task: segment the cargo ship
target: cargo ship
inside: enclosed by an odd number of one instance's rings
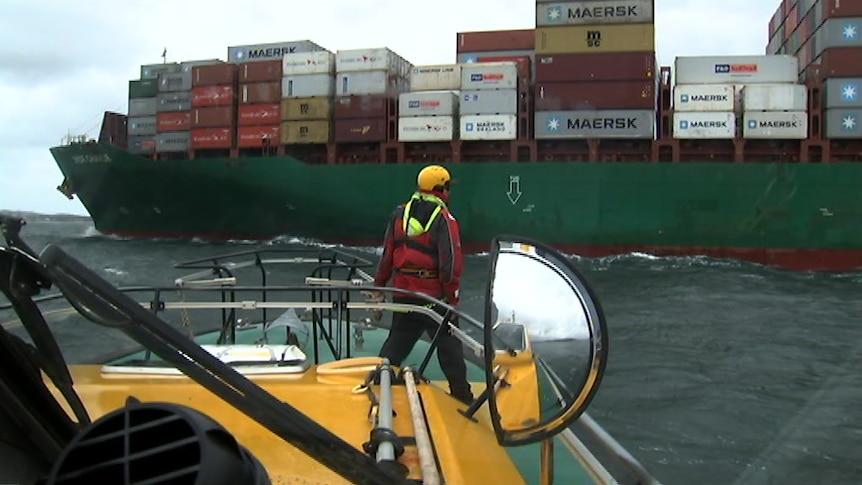
[[[505,231],[543,240],[569,252],[589,257],[638,252],[656,255],[698,255],[737,259],[794,270],[840,271],[862,269],[862,101],[857,93],[862,81],[862,3],[831,0],[783,0],[769,23],[769,42],[763,55],[677,57],[673,66],[659,66],[656,50],[653,0],[599,0],[586,2],[536,2],[536,27],[529,29],[458,33],[453,64],[416,66],[388,47],[331,51],[310,40],[228,47],[226,59],[142,65],[140,79],[130,80],[128,114],[106,112],[98,141],[80,137],[50,149],[64,177],[59,190],[82,201],[100,232],[122,236],[257,240],[286,235],[354,245],[379,245],[389,211],[409,196],[420,168],[429,162],[447,165],[458,182],[451,207],[460,220],[467,250],[485,251],[492,236]]]

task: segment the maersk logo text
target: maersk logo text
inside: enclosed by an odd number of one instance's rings
[[[608,118],[588,118],[568,119],[567,126],[567,130],[613,130],[628,129],[637,130],[637,119],[624,117],[610,117]]]
[[[255,59],[264,59],[282,57],[286,54],[295,53],[296,47],[274,47],[276,48],[256,49],[252,49],[245,51],[237,51],[236,56],[239,61],[245,58],[250,60]]]
[[[765,121],[749,120],[748,125],[749,129],[793,129],[801,127],[798,121]]]

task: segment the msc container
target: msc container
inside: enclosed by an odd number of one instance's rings
[[[493,114],[491,115],[469,115],[460,117],[460,140],[513,140],[517,138],[517,116],[508,114]]]
[[[192,76],[191,72],[178,72],[176,73],[164,73],[159,76],[159,91],[162,92],[189,91],[192,86]]]
[[[468,52],[476,52],[516,50],[533,50],[535,47],[536,36],[535,29],[522,29],[518,30],[508,30],[473,32],[463,32],[457,34],[456,47],[457,53]]]
[[[456,133],[455,118],[451,116],[437,116],[435,117],[399,117],[398,124],[398,140],[408,142],[431,141],[445,141],[454,140]]]
[[[805,139],[808,135],[808,117],[805,111],[786,111],[782,112],[776,111],[756,111],[754,112],[744,112],[743,117],[743,137],[750,139]]]
[[[535,82],[592,81],[651,80],[656,78],[656,56],[654,52],[625,52],[605,54],[565,54],[543,55],[537,56],[535,71]]]
[[[221,85],[219,86],[202,86],[194,87],[191,92],[191,106],[194,108],[198,107],[217,106],[229,106],[234,104],[235,98],[235,87],[227,85]]]
[[[807,89],[805,85],[785,84],[780,84],[768,85],[765,84],[761,85],[746,85],[742,90],[742,108],[746,111],[805,111],[807,108]]]
[[[461,89],[467,90],[484,89],[516,89],[518,86],[518,70],[517,65],[513,62],[501,62],[499,63],[484,63],[466,64],[462,67],[461,76]]]
[[[241,84],[239,89],[240,93],[239,99],[241,103],[246,104],[271,103],[277,103],[281,101],[282,97],[282,82],[280,77],[279,80],[274,81],[250,83],[251,84]]]
[[[310,52],[324,50],[323,48],[315,43],[308,40],[298,40],[285,42],[262,44],[235,46],[228,47],[228,51],[227,58],[229,62],[238,63],[274,60],[280,60],[287,54],[302,52]]]
[[[398,76],[407,77],[412,67],[406,60],[388,48],[373,48],[367,49],[338,50],[336,54],[335,67],[337,73],[362,71],[374,71],[378,70],[385,71]]]
[[[239,126],[237,129],[237,147],[242,148],[254,148],[278,145],[281,139],[280,132],[280,125],[277,119],[274,125]]]
[[[393,75],[386,71],[361,71],[342,73],[336,74],[336,94],[340,96],[353,95],[380,95],[387,94],[393,96],[405,91],[407,86],[407,79]]]
[[[655,51],[655,33],[653,24],[619,24],[617,25],[605,25],[546,27],[537,28],[536,54],[595,53]]]
[[[334,74],[335,70],[335,54],[329,51],[321,50],[322,51],[309,52],[286,54],[282,60],[282,71],[284,76],[311,74]]]
[[[840,47],[858,47],[862,46],[862,17],[848,17],[846,18],[831,18],[825,21],[814,33],[815,55],[819,55],[825,49]]]
[[[545,83],[535,84],[535,109],[541,111],[598,110],[624,110],[655,109],[656,105],[656,85],[654,81],[594,81],[596,82]]]
[[[653,139],[655,135],[656,114],[654,110],[576,110],[574,111],[536,111],[535,116],[535,139],[542,139],[626,138],[635,139]]]
[[[456,90],[460,88],[462,66],[459,64],[447,64],[445,65],[415,66],[411,69],[410,76],[410,91],[429,91]]]
[[[156,132],[168,132],[187,131],[191,129],[191,115],[190,111],[183,111],[181,112],[166,112],[158,113],[156,119]]]
[[[240,105],[237,114],[237,125],[242,126],[267,125],[278,125],[282,119],[280,103],[264,103],[260,104],[248,104]]]
[[[157,79],[161,74],[168,73],[176,73],[181,71],[181,67],[179,63],[162,63],[156,64],[142,65],[140,69],[141,79]]]
[[[156,144],[155,151],[159,153],[168,152],[183,152],[189,150],[190,146],[191,135],[189,131],[181,131],[177,132],[170,132],[160,133],[156,135],[155,140]]]
[[[193,108],[191,111],[191,120],[192,128],[230,127],[236,125],[236,111],[233,106],[219,106],[217,107]]]
[[[218,64],[224,64],[224,61],[217,59],[203,59],[205,60],[200,60],[182,61],[180,64],[180,68],[181,72],[187,72],[192,73],[194,66],[200,66]]]
[[[281,128],[280,135],[282,144],[323,144],[331,141],[331,126],[329,120],[305,120],[301,121],[285,121],[280,124]]]
[[[156,115],[158,106],[158,97],[151,97],[149,98],[141,98],[129,99],[128,112],[128,116],[132,117],[139,116],[149,116]]]
[[[540,27],[545,26],[572,25],[623,24],[652,23],[654,16],[653,0],[594,0],[590,1],[559,3],[536,3],[536,25]]]
[[[357,118],[370,118],[385,117],[390,114],[394,114],[394,100],[388,96],[343,96],[335,99],[334,104],[334,118],[338,119]]]
[[[237,64],[225,63],[224,64],[204,65],[192,66],[192,87],[218,85],[230,85],[235,84],[237,77]]]
[[[152,79],[146,79],[142,80],[129,80],[129,99],[144,98],[154,97],[158,94],[159,86],[158,80]]]
[[[826,108],[835,108],[862,107],[862,95],[860,95],[860,87],[862,87],[862,78],[838,78],[828,79],[825,84],[826,100]],[[857,59],[858,72],[862,75],[862,59]]]
[[[735,137],[737,131],[736,124],[736,114],[732,112],[674,112],[673,120],[674,118],[673,137],[679,139],[731,139]]]
[[[157,96],[157,112],[174,111],[187,111],[191,109],[191,94],[190,90],[185,92],[176,92],[162,93]]]
[[[422,92],[402,93],[399,97],[399,116],[450,116],[457,115],[458,111],[458,94],[452,91],[426,91]]]
[[[190,131],[190,145],[192,149],[226,149],[233,148],[234,144],[234,132],[232,128],[198,128]]]
[[[769,83],[795,83],[798,77],[799,67],[798,58],[788,55],[777,55],[773,56],[759,55],[757,56],[707,56],[677,57],[675,61],[674,76],[677,84],[746,84]]]
[[[387,122],[386,118],[352,118],[350,119],[338,119],[334,121],[334,141],[339,142],[359,143],[366,142],[383,142],[387,140]]]
[[[307,74],[303,75],[286,76],[282,80],[282,98],[330,97],[334,96],[335,88],[335,81],[332,75],[326,74]]]
[[[155,152],[156,144],[155,135],[148,135],[144,136],[128,136],[127,148],[130,153],[142,155],[145,154],[151,154]]]
[[[674,98],[674,103],[673,107],[675,111],[686,112],[723,112],[734,111],[736,107],[735,97],[735,89],[734,85],[705,85],[676,85],[673,90]]]
[[[276,59],[272,60],[241,64],[238,68],[239,83],[253,83],[271,81],[280,81],[283,75],[282,66],[282,59]]]
[[[282,121],[324,119],[328,120],[331,117],[333,104],[331,98],[296,98],[292,99],[284,99],[281,103],[281,113]]]
[[[855,108],[845,109],[832,108],[825,110],[825,130],[827,138],[842,139],[858,139],[862,138],[862,128],[860,128],[860,122],[862,122],[862,109]]]
[[[152,135],[156,135],[156,116],[141,116],[139,117],[129,117],[127,123],[129,136]]]
[[[480,115],[503,114],[516,114],[518,109],[518,91],[514,89],[486,90],[466,90],[460,92],[460,99],[459,108],[461,115]]]

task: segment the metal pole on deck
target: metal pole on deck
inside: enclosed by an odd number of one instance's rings
[[[423,485],[438,485],[441,483],[437,465],[434,455],[433,449],[428,431],[424,413],[422,409],[415,381],[414,373],[412,368],[406,367],[404,370],[404,376],[414,429],[414,434],[423,476]]]
[[[388,359],[383,359],[380,375],[380,395],[379,402],[378,423],[377,427],[392,431],[393,421],[393,408],[391,383],[392,371]],[[391,461],[395,461],[395,453],[394,446],[391,442],[383,440],[379,445],[376,458],[378,462]]]

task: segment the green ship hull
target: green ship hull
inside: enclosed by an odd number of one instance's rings
[[[800,270],[854,270],[862,266],[862,163],[787,164],[783,163],[572,163],[522,162],[452,163],[450,167],[458,183],[453,192],[452,210],[461,222],[465,246],[472,251],[484,251],[494,234],[511,233],[539,239],[573,253],[591,257],[640,251],[658,255],[703,255],[741,259],[768,265]],[[65,178],[66,189],[81,200],[101,233],[135,237],[196,237],[206,239],[264,239],[285,235],[361,245],[380,245],[385,221],[392,208],[411,194],[419,164],[310,165],[290,156],[252,157],[159,161],[137,156],[108,144],[91,142],[51,148],[52,153]]]

